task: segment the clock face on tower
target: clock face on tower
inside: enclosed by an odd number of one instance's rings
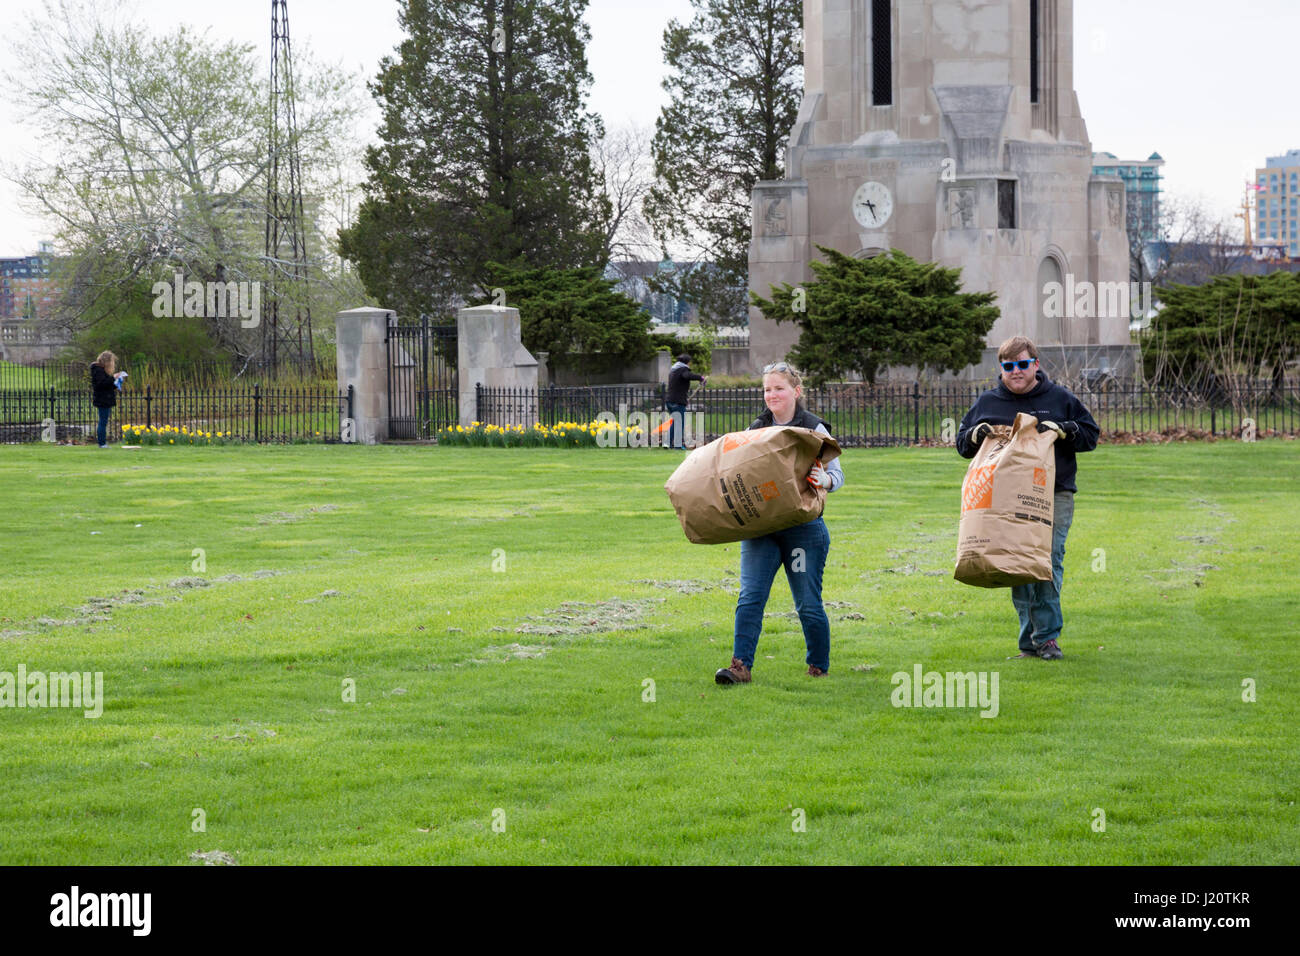
[[[871,181],[860,185],[852,200],[852,211],[855,218],[862,227],[874,229],[882,228],[892,215],[893,199],[888,187],[878,182]]]

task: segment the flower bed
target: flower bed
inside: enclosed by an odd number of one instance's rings
[[[200,430],[191,430],[186,427],[163,426],[122,425],[123,443],[145,445],[196,445],[207,446],[240,443],[241,439],[228,432],[211,432]]]
[[[625,436],[622,444],[628,444],[628,436],[640,436],[641,428],[625,427],[616,422],[604,421],[593,421],[588,423],[560,422],[550,427],[536,422],[533,426],[514,425],[498,425],[473,422],[470,427],[453,426],[440,429],[437,434],[438,444],[479,447],[614,447],[620,444],[619,435]]]

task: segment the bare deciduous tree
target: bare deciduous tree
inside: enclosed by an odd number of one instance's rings
[[[51,319],[73,331],[141,306],[142,291],[176,271],[197,280],[263,280],[275,266],[263,257],[269,102],[266,73],[251,45],[216,41],[183,25],[160,37],[124,20],[123,7],[66,0],[46,2],[44,19],[32,21],[14,43],[5,82],[11,94],[27,104],[41,143],[41,156],[4,174],[19,186],[34,212],[55,224],[57,244],[67,255],[64,294]],[[354,79],[334,69],[312,66],[299,45],[295,65],[299,150],[309,211],[323,217],[330,205],[343,202],[344,186],[337,154],[348,147],[359,106]],[[318,232],[308,239],[314,281],[325,288],[341,279],[330,241]],[[211,335],[237,354],[247,353],[257,340],[233,322],[209,319]]]

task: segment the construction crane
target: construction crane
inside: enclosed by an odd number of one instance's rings
[[[1257,193],[1261,187],[1253,182],[1247,180],[1242,205],[1242,211],[1234,215],[1234,218],[1243,219],[1244,223],[1244,240],[1245,248],[1248,253],[1252,251],[1253,245],[1251,218],[1251,203],[1252,195]]]

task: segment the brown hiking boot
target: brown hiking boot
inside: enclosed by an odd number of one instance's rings
[[[807,676],[816,677],[822,677],[827,676],[827,672],[820,669],[815,666],[810,665],[807,672]]]
[[[727,685],[741,683],[748,683],[752,681],[750,668],[746,667],[739,659],[733,657],[729,667],[718,670],[715,674],[715,683],[722,685]]]

